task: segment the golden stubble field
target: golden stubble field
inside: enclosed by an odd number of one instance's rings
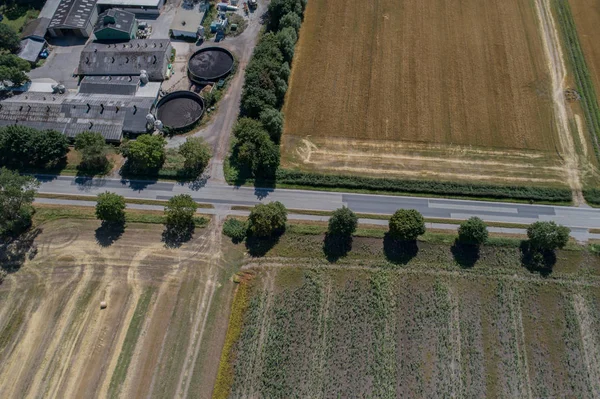
[[[309,1],[296,52],[290,85],[284,109],[286,117],[283,140],[283,166],[307,169],[378,175],[383,172],[398,176],[526,182],[545,184],[562,182],[560,159],[556,154],[559,145],[553,112],[551,81],[534,2],[516,0],[488,1],[467,0],[458,3],[448,0],[381,0],[370,2],[350,0],[341,4],[323,0]]]
[[[8,275],[0,289],[0,398],[35,397],[56,398],[121,397],[125,398],[174,397],[210,398],[217,370],[234,285],[228,280],[231,275],[231,256],[221,249],[221,233],[214,221],[207,229],[198,229],[193,239],[179,248],[166,248],[161,241],[162,225],[130,224],[121,238],[109,246],[100,246],[95,237],[96,222],[73,220],[60,220],[42,225],[34,244],[38,253],[17,271]],[[109,306],[105,310],[100,309],[100,301],[106,301]]]
[[[578,36],[584,52],[587,65],[591,74],[597,93],[600,88],[600,31],[598,28],[600,25],[600,2],[591,0],[569,0],[570,5],[577,29]]]

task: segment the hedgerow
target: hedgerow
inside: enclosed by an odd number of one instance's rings
[[[591,204],[596,205],[600,205],[600,189],[588,189],[583,192],[586,201]]]
[[[280,169],[277,173],[277,183],[290,185],[327,188],[340,188],[358,190],[384,191],[396,193],[413,193],[499,199],[514,199],[532,201],[557,202],[571,202],[571,191],[567,188],[534,187],[530,186],[505,186],[485,184],[449,182],[418,180],[405,180],[385,178],[377,178],[357,176],[330,175]]]

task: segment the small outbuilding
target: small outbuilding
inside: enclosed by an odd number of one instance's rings
[[[126,11],[131,12],[140,17],[145,16],[159,15],[160,11],[164,4],[164,0],[97,0],[97,6],[100,12],[104,12],[108,9],[114,8],[118,8]]]
[[[199,32],[206,13],[192,3],[187,3],[185,2],[177,11],[170,28],[171,35],[176,38],[182,37],[186,38],[197,39],[199,36]]]
[[[32,38],[29,38],[21,40],[20,45],[21,45],[18,57],[27,61],[32,64],[36,64],[39,59],[40,53],[45,49],[47,44],[44,39],[40,40]]]
[[[118,9],[109,9],[99,15],[98,20],[94,28],[94,35],[98,41],[111,41],[135,39],[138,24],[134,14],[129,12]]]

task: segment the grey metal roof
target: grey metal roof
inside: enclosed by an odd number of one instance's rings
[[[42,130],[51,129],[60,131],[71,138],[84,131],[93,131],[101,133],[107,141],[120,141],[123,132],[142,133],[146,131],[146,116],[152,109],[155,99],[147,97],[138,97],[114,95],[81,94],[71,95],[56,95],[45,93],[34,93],[29,92],[0,101],[0,126],[18,124],[28,126]]]
[[[104,29],[112,29],[128,33],[130,33],[134,24],[135,20],[135,14],[121,10],[117,9],[109,9],[104,12],[100,14],[97,22],[94,28],[94,32],[100,31]]]
[[[21,48],[18,54],[19,57],[32,63],[35,63],[38,59],[40,53],[43,49],[46,43],[45,40],[41,41],[28,38],[21,40]]]
[[[50,18],[38,18],[28,22],[24,27],[20,37],[24,39],[32,37],[37,38],[44,39],[50,22]]]
[[[134,95],[135,94],[140,83],[140,80],[138,76],[85,76],[82,80],[79,89],[79,93],[96,94]]]
[[[171,53],[171,45],[169,39],[137,39],[121,43],[111,44],[92,42],[87,45],[82,52],[77,73],[81,75],[116,75],[139,76],[141,70],[146,70],[150,80],[157,81],[164,80]]]
[[[84,28],[88,22],[96,6],[96,0],[62,0],[58,6],[50,22],[49,28]]]

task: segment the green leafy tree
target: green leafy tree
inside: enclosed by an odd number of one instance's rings
[[[536,222],[529,226],[527,233],[531,247],[534,249],[539,250],[552,251],[559,248],[563,248],[568,242],[570,233],[570,229],[564,226],[561,226],[552,221],[539,221],[541,222]]]
[[[231,238],[234,243],[238,243],[243,241],[246,235],[247,231],[247,227],[245,223],[237,219],[230,218],[226,220],[223,226],[223,234]]]
[[[268,204],[259,204],[254,207],[249,216],[248,221],[248,234],[258,237],[269,237],[284,231],[287,220],[287,210],[283,204],[279,202],[272,202]]]
[[[32,204],[39,182],[34,178],[30,176],[22,176],[18,173],[1,167],[0,172],[0,236],[16,235],[21,233],[31,226],[32,218],[34,211]]]
[[[295,47],[298,37],[295,29],[291,27],[287,27],[280,30],[277,34],[277,38],[279,42],[279,45],[285,61],[290,62],[292,61],[294,54]]]
[[[279,111],[273,108],[267,108],[260,113],[260,121],[265,129],[269,134],[273,142],[279,143],[283,128],[283,124],[284,120],[282,112]]]
[[[197,175],[202,173],[208,165],[211,155],[211,149],[202,137],[191,137],[186,140],[186,142],[179,147],[179,152],[185,159],[184,165],[185,169]]]
[[[294,13],[298,15],[302,15],[306,3],[301,0],[272,0],[269,5],[268,9],[269,13],[269,18],[268,29],[272,31],[276,31],[280,29],[280,22],[284,16],[290,13]]]
[[[15,87],[21,86],[26,83],[30,81],[29,77],[21,70],[17,68],[4,66],[0,65],[0,80],[4,81],[8,81],[12,82]]]
[[[279,22],[279,28],[282,29],[289,27],[293,28],[298,34],[302,23],[302,20],[300,16],[294,12],[289,12],[282,17]]]
[[[459,242],[466,244],[473,245],[480,245],[486,242],[488,238],[488,233],[487,226],[484,221],[477,217],[473,217],[463,222],[462,222],[458,230],[458,238]]]
[[[0,23],[0,49],[6,50],[9,52],[17,52],[20,47],[20,40],[19,36],[16,31],[9,26],[5,24]]]
[[[389,232],[391,236],[397,239],[408,241],[416,240],[418,236],[424,234],[426,230],[423,216],[417,211],[413,209],[407,210],[401,209],[396,211],[389,221]]]
[[[15,68],[22,71],[27,72],[31,71],[31,64],[27,61],[21,58],[14,54],[0,54],[0,66],[3,66],[11,68]]]
[[[61,133],[56,131],[39,131],[35,129],[18,125],[12,125],[0,129],[0,165],[14,167],[39,167],[54,166],[67,156],[69,143],[67,137]]]
[[[151,172],[157,170],[163,165],[165,158],[165,148],[166,141],[162,136],[145,134],[139,136],[135,141],[131,141],[124,145],[123,151],[123,155],[127,158],[128,166],[133,172]]]
[[[75,137],[75,149],[79,151],[82,155],[81,167],[85,169],[98,170],[105,170],[108,166],[109,163],[107,157],[107,146],[103,137],[100,133],[86,131],[79,134]]]
[[[97,195],[97,202],[95,212],[97,219],[110,223],[123,223],[125,220],[125,211],[126,205],[124,197],[115,193],[107,192]]]
[[[348,208],[344,206],[345,207],[340,208],[333,212],[333,214],[329,220],[328,229],[328,234],[336,236],[350,237],[356,231],[358,224],[358,217],[353,211]]]
[[[238,162],[246,167],[251,171],[253,176],[261,178],[269,178],[274,176],[280,161],[279,147],[271,141],[269,135],[265,130],[260,122],[249,118],[241,118],[234,127],[233,132],[236,139],[234,150]]]
[[[193,228],[194,224],[194,216],[197,210],[197,204],[189,194],[181,194],[173,197],[169,200],[167,205],[165,208],[166,224],[168,229],[179,233],[183,233]]]
[[[280,67],[278,71],[278,74],[280,78],[287,82],[289,79],[291,72],[290,66],[288,62],[284,62]]]

